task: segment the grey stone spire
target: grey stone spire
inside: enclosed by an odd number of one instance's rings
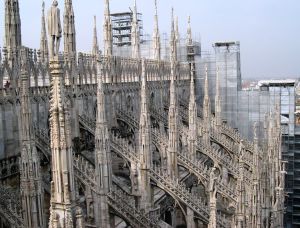
[[[73,227],[73,221],[71,209],[74,198],[74,177],[73,164],[72,147],[70,127],[70,119],[64,99],[64,84],[62,79],[63,73],[61,62],[57,55],[54,58],[50,59],[51,81],[50,118],[50,136],[51,144],[50,144],[52,155],[52,162],[51,166],[52,170],[51,195],[51,199],[50,218],[49,227],[54,228],[58,223],[58,227],[64,227],[69,228]]]
[[[145,59],[142,59],[142,73],[141,96],[141,106],[139,128],[139,150],[140,168],[139,189],[141,196],[140,207],[146,211],[149,211],[151,207],[151,189],[150,182],[149,169],[151,168],[152,162],[151,139],[151,134],[150,132],[151,128],[150,117],[148,108],[147,93],[147,89],[146,85],[147,77],[145,70]]]
[[[43,0],[42,9],[41,26],[41,30],[40,47],[40,58],[41,62],[46,62],[46,64],[49,60],[48,43],[46,28],[45,21],[45,3]]]
[[[171,29],[170,46],[170,61],[172,62],[176,62],[177,60],[177,41],[175,32],[174,15],[174,9],[172,8],[171,25]]]
[[[175,21],[175,37],[176,35],[177,44],[178,44],[180,39],[179,26],[178,16],[176,16]]]
[[[20,48],[22,44],[21,37],[21,24],[19,8],[19,1],[17,0],[5,0],[5,45],[7,48],[9,52],[16,49]]]
[[[205,72],[205,79],[204,94],[203,111],[204,118],[208,118],[209,120],[210,116],[210,111],[211,113],[210,106],[209,92],[208,75],[208,69],[206,65]]]
[[[155,0],[155,10],[154,23],[153,40],[153,59],[158,60],[162,59],[161,58],[161,46],[160,37],[158,21],[158,15],[157,4],[157,0]]]
[[[64,31],[63,29],[64,35],[64,54],[67,56],[65,56],[68,60],[72,60],[75,61],[76,57],[76,38],[75,21],[75,17],[73,9],[72,0],[65,0],[64,19],[63,21],[64,25]]]
[[[216,81],[216,86],[215,103],[215,109],[216,125],[219,126],[222,124],[221,114],[222,116],[222,108],[220,92],[220,84],[219,71],[219,67],[217,68]]]
[[[188,61],[191,65],[195,65],[195,49],[192,37],[191,20],[189,15],[188,19],[188,23],[187,36],[186,42],[187,50],[187,59]],[[193,66],[194,68],[195,70],[195,66]]]
[[[194,71],[193,66],[192,64],[191,74],[190,91],[189,110],[189,153],[193,156],[191,157],[195,157],[196,153],[196,149],[195,145],[197,138],[197,109],[195,93],[194,76]]]
[[[102,66],[100,62],[100,55],[98,61],[97,65],[98,69],[98,78],[97,101],[97,117],[96,121],[95,142],[95,151],[96,173],[96,178],[98,190],[100,193],[99,202],[97,202],[97,210],[96,210],[98,214],[97,219],[97,227],[102,227],[106,228],[110,227],[109,214],[109,210],[106,196],[110,189],[111,185],[111,179],[112,173],[111,169],[110,146],[110,139],[107,120],[106,114],[105,101],[105,97],[102,78]]]
[[[251,218],[252,226],[255,227],[260,227],[261,225],[261,216],[262,214],[260,209],[261,207],[261,199],[262,195],[261,191],[260,176],[262,168],[260,165],[261,164],[260,160],[258,144],[258,124],[259,123],[255,122],[253,127],[254,143],[254,147],[253,162],[254,166],[253,171],[253,187],[252,192],[253,190],[252,203],[252,209]]]
[[[203,110],[204,130],[203,135],[205,144],[209,145],[210,143],[210,137],[209,133],[210,129],[210,122],[211,110],[209,94],[208,74],[208,69],[206,65],[205,74],[205,80],[204,95],[203,106]]]
[[[175,177],[176,177],[178,173],[177,166],[177,161],[178,143],[179,139],[178,130],[178,117],[177,98],[175,80],[175,63],[171,61],[171,71],[170,92],[170,102],[168,118],[168,126],[169,132],[167,162],[167,168],[170,176]]]
[[[99,52],[98,40],[97,33],[97,27],[96,20],[96,16],[94,16],[94,24],[93,39],[93,43],[92,54],[96,57],[98,56]]]
[[[20,183],[22,202],[23,213],[25,225],[26,228],[37,227],[44,227],[45,224],[44,217],[43,205],[44,203],[42,185],[41,178],[40,163],[40,159],[38,155],[35,143],[35,136],[32,123],[31,104],[29,94],[28,52],[28,49],[21,49],[21,90],[21,135],[21,164],[20,168],[21,170]]]
[[[179,25],[178,16],[176,16],[175,21],[175,34],[176,42],[177,56],[177,60],[179,59],[180,62],[181,51],[180,53],[180,41],[181,37],[180,39]]]
[[[191,19],[189,15],[188,19],[188,23],[187,36],[187,44],[189,45],[193,44],[192,34],[191,23]]]
[[[133,18],[132,22],[131,33],[131,40],[132,54],[132,58],[137,58],[138,60],[141,56],[140,51],[140,34],[139,27],[138,16],[137,9],[136,0],[134,0]]]
[[[112,56],[113,52],[113,45],[112,32],[112,28],[110,14],[109,0],[104,0],[105,5],[104,18],[103,32],[104,36],[103,38],[104,46],[104,55],[107,56]]]

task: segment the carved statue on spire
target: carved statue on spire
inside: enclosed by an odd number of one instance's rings
[[[210,193],[211,198],[215,196],[216,192],[216,182],[217,178],[216,173],[215,174],[216,169],[217,168],[213,167],[210,173],[209,191]]]
[[[51,7],[48,12],[48,30],[50,41],[50,57],[53,57],[58,55],[62,30],[61,25],[60,15],[60,11],[58,7],[57,8],[58,4],[57,0],[54,0]]]

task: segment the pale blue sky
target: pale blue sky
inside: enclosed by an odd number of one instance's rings
[[[159,22],[161,32],[169,32],[170,24],[170,15],[171,7],[174,6],[175,13],[179,18],[179,25],[181,33],[186,33],[187,16],[191,14],[193,32],[196,37],[200,37],[203,45],[203,49],[214,51],[211,47],[214,42],[219,41],[240,41],[241,45],[242,69],[243,78],[273,78],[300,77],[300,0],[158,0],[159,8]],[[102,35],[103,0],[73,0],[75,15],[77,34],[77,49],[80,51],[90,51],[92,43],[93,15],[97,15],[98,21],[98,32],[100,39]],[[40,30],[41,0],[19,0],[22,23],[22,39],[24,45],[35,48],[39,47]],[[138,10],[143,13],[144,25],[145,32],[152,33],[153,23],[154,0],[137,0]],[[127,11],[129,6],[133,4],[133,0],[111,0],[111,12]],[[0,2],[0,37],[4,36],[4,1]],[[50,0],[45,0],[47,10],[52,1]],[[59,0],[59,6],[63,11],[63,0]],[[3,45],[2,39],[0,39],[0,46]]]

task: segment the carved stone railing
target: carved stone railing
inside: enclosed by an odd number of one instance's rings
[[[208,222],[209,215],[207,205],[203,204],[205,203],[199,199],[195,201],[197,197],[191,194],[183,185],[179,185],[178,181],[172,182],[172,185],[179,189],[174,191],[174,188],[170,188],[170,184],[166,185],[164,184],[169,182],[166,181],[170,181],[170,177],[166,176],[161,177],[160,174],[156,172],[161,172],[159,168],[155,170],[151,169],[150,171],[152,179],[160,184],[165,186],[163,189],[176,198],[180,201],[184,203],[194,210],[201,216],[203,216],[204,221]],[[135,151],[133,147],[129,145],[128,141],[122,138],[117,137],[112,135],[111,138],[111,145],[112,149],[125,159],[133,163],[139,163],[139,160]],[[221,227],[226,227],[227,221],[223,216],[218,216],[218,222]],[[166,178],[163,183],[158,182]],[[131,119],[131,122],[134,124],[135,121]],[[94,134],[94,131],[90,132]]]
[[[158,222],[157,217],[155,211],[151,212],[148,217],[140,211],[135,207],[135,201],[134,197],[130,196],[120,188],[119,188],[115,185],[113,185],[110,192],[108,194],[108,203],[112,206],[115,211],[119,213],[122,218],[122,216],[124,217],[130,222],[131,226],[139,228],[140,227],[146,227],[144,228],[153,227],[159,227],[157,223]]]
[[[73,155],[73,164],[75,176],[79,179],[86,185],[90,187],[90,189],[94,191],[94,192],[98,192],[97,188],[97,184],[95,178],[95,170],[93,166],[83,157],[79,155]]]
[[[202,182],[204,186],[208,189],[209,181],[210,179],[209,174],[212,170],[206,166],[201,162],[198,162],[194,159],[190,157],[185,154],[179,154],[178,159],[178,161],[184,165],[184,167],[188,167],[188,169],[198,177]],[[232,200],[233,202],[237,202],[236,186],[232,185],[231,187],[229,184],[225,184],[221,178],[219,177],[216,183],[217,192],[222,195],[222,196]]]
[[[48,160],[50,160],[51,152],[50,144],[50,140],[48,134],[48,130],[40,128],[37,124],[36,122],[34,125],[35,139],[35,143],[37,147],[37,148],[41,150]]]
[[[180,152],[182,153],[177,153],[178,162],[180,163],[186,168],[196,175],[206,188],[208,188],[209,180],[210,179],[209,174],[211,170],[211,169],[202,162],[192,157],[188,154],[184,152]],[[234,201],[235,202],[237,201],[236,186],[231,186],[228,184],[223,183],[223,182],[222,178],[217,181],[217,189],[218,193],[219,193],[225,197]],[[156,130],[152,130],[152,134],[154,137],[154,141],[158,140],[166,142],[166,140],[163,135],[162,135]],[[237,168],[235,172],[238,172]]]
[[[179,181],[174,181],[168,175],[162,176],[159,175],[163,173],[159,168],[155,169],[151,169],[150,174],[151,178],[163,189],[178,200],[189,206],[191,208],[198,214],[202,217],[204,221],[208,221],[208,209],[203,200],[197,198],[197,196],[193,195],[185,188],[183,184],[179,184]],[[113,148],[118,154],[127,159],[131,162],[137,162],[139,161],[133,149],[128,144],[125,139],[119,139],[115,137],[111,139],[111,141]],[[221,216],[217,219],[219,219],[219,224],[223,227],[228,227],[224,224],[227,224],[227,220]],[[118,139],[118,142],[115,142],[114,139]],[[164,180],[164,183],[159,181]],[[190,201],[194,202],[190,204]],[[169,183],[166,185],[164,184]]]
[[[101,60],[103,64],[103,74],[106,82],[129,82],[140,81],[140,77],[142,72],[142,63],[141,59],[136,59],[125,57],[120,57],[114,56],[110,57],[106,56],[102,56]],[[148,81],[154,81],[165,80],[165,81],[170,79],[171,71],[171,66],[170,62],[145,59],[145,67],[144,71]],[[176,67],[180,73],[180,77],[179,80],[187,80],[190,78],[190,74],[189,65],[184,63],[177,63]]]
[[[239,132],[234,129],[227,124],[223,122],[221,126],[218,126],[224,134],[228,135],[229,137],[233,139],[238,143],[239,143],[242,137],[240,136]],[[189,108],[189,102],[182,99],[179,99],[179,101],[180,105],[184,107],[187,111]],[[197,104],[197,109],[198,117],[203,117],[202,111],[203,109],[204,108]],[[216,122],[216,120],[214,116],[213,116],[211,116],[211,121],[214,126]]]
[[[209,131],[211,137],[215,142],[219,144],[223,147],[228,151],[230,151],[233,155],[238,154],[238,150],[239,144],[238,144],[233,141],[228,140],[225,135],[222,134],[217,130],[215,128],[211,127]],[[202,123],[198,121],[197,123],[199,124]]]
[[[119,185],[114,183],[111,187],[110,191],[107,196],[108,196],[108,203],[113,207],[115,211],[119,213],[121,217],[123,217],[134,227],[158,227],[157,225],[158,217],[154,217],[153,212],[151,215],[151,219],[148,215],[142,214],[144,213],[138,211],[135,207],[135,201],[134,196],[130,196],[128,192],[123,190]],[[97,193],[98,192],[97,188],[97,184],[95,180],[95,170],[92,164],[86,160],[83,156],[78,155],[74,156],[74,160],[73,164],[74,166],[75,176],[86,185],[88,185],[91,189],[93,191]],[[113,178],[113,182],[114,182],[116,178]]]
[[[22,216],[22,212],[21,203],[20,205],[21,200],[19,199],[20,193],[13,190],[9,188],[3,187],[5,186],[0,186],[0,215],[9,223],[11,227],[15,227],[20,228],[24,227],[24,222]]]
[[[238,175],[238,166],[236,162],[233,162],[232,158],[231,158],[227,156],[221,151],[216,149],[211,146],[207,146],[202,143],[202,138],[201,140],[198,136],[196,148],[203,153],[207,155],[213,159],[211,160],[217,161],[217,163],[223,165],[221,166],[225,166],[236,178]]]
[[[86,115],[79,115],[79,122],[85,127],[87,131],[91,132],[89,133],[95,132],[95,129],[96,123],[94,119],[92,119]]]
[[[207,188],[209,181],[209,169],[203,164],[197,161],[192,159],[183,153],[177,153],[178,161],[185,167],[189,170],[196,174],[197,176]],[[124,146],[133,152],[131,153],[123,153],[124,158],[132,162],[139,163],[139,161],[135,152],[134,148],[130,146],[126,140],[112,136],[113,138],[112,142],[118,142],[112,145],[117,148],[114,149],[121,150]],[[217,185],[218,192],[224,196],[236,202],[236,198],[237,196],[235,190],[235,186],[230,186],[224,183],[220,180]],[[157,131],[154,129],[152,129],[152,135],[154,142],[158,142],[167,146],[167,139]],[[123,112],[125,111],[120,111],[122,115],[122,118],[126,118],[127,124],[128,122],[137,129],[138,123],[136,119],[129,113]],[[83,123],[90,126],[84,126],[94,132],[93,127],[93,121],[85,120]],[[238,174],[238,169],[235,169],[236,177]],[[81,117],[80,120],[85,118]]]
[[[222,134],[226,135],[235,141],[235,143],[239,144],[242,140],[246,150],[248,150],[252,152],[254,151],[254,143],[250,141],[243,138],[242,137],[237,130],[231,127],[227,124],[223,122],[222,123],[219,127],[218,125],[218,129]],[[186,119],[187,121],[188,119],[188,102],[183,100],[184,99],[179,99],[180,103],[186,110],[182,109],[180,111]],[[203,108],[201,106],[197,105],[198,116],[199,121],[201,121],[202,115],[202,110]],[[216,126],[216,118],[213,116],[211,116],[211,126],[214,127]]]
[[[200,216],[202,221],[209,223],[209,211],[207,203],[196,195],[192,194],[184,185],[180,183],[178,179],[172,178],[164,171],[161,170],[160,167],[158,167],[150,170],[150,175],[151,179],[155,181],[157,185],[169,193],[169,194],[185,204]],[[217,224],[221,227],[229,227],[230,221],[222,214],[217,214]]]
[[[198,138],[197,142],[197,146],[198,150],[202,152],[208,156],[212,158],[212,160],[216,161],[220,164],[224,165],[235,177],[238,177],[239,173],[238,169],[238,165],[228,158],[219,151],[219,152],[215,149],[212,147],[208,148],[204,146]],[[138,121],[131,114],[124,111],[120,111],[121,116],[119,117],[122,118],[129,123],[134,127],[137,128],[138,126]],[[167,139],[156,130],[152,128],[152,133],[153,139],[157,142],[164,144],[165,148],[167,145]],[[182,135],[184,132],[184,128],[186,128],[182,125],[181,124],[180,131]],[[156,111],[156,115],[158,115],[157,113]]]
[[[206,155],[210,157],[212,160],[216,161],[220,164],[225,165],[227,169],[231,170],[233,164],[231,165],[226,162],[226,160],[224,163],[224,156],[220,153],[215,150],[211,147],[209,148],[204,149],[206,150],[199,150],[202,152]],[[167,124],[167,116],[156,110],[151,110],[151,114],[152,114],[158,118],[166,124]],[[188,131],[184,125],[182,124],[180,124],[180,126],[179,130],[181,135],[186,134],[184,135],[188,135]],[[201,141],[198,137],[197,145],[199,148],[203,148],[203,144],[199,141]],[[226,165],[228,164],[229,166]],[[227,146],[228,148],[228,145]]]
[[[231,172],[236,179],[239,175],[238,166],[238,162],[231,159],[226,156],[222,152],[215,149],[211,146],[209,148],[202,143],[200,138],[198,136],[197,143],[197,149],[206,155],[219,164],[221,164],[227,168],[229,172]],[[211,132],[211,138],[220,144],[226,149],[230,151],[234,150],[238,152],[239,146],[233,142],[230,142],[224,135],[220,134],[216,129]],[[152,109],[150,113],[158,118],[166,124],[167,124],[167,118],[166,114],[164,114],[154,109]],[[251,168],[253,167],[253,160],[251,156],[243,156],[243,162]],[[251,184],[252,176],[251,171],[245,169],[245,173],[244,177],[247,184]],[[182,134],[188,135],[188,131],[184,125],[180,124],[179,132]],[[201,121],[199,118],[198,124],[201,125]],[[123,114],[126,114],[128,119],[128,113],[123,112]],[[132,120],[131,123],[135,123]],[[183,118],[187,118],[186,116]]]

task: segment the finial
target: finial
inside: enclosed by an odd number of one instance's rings
[[[208,97],[208,68],[206,63],[205,68],[205,97]]]
[[[258,139],[258,122],[254,122],[253,129],[254,139]]]
[[[188,45],[192,45],[193,41],[192,40],[192,34],[191,23],[191,19],[189,15],[188,17],[188,22],[187,37],[187,43]]]
[[[195,68],[194,64],[191,64],[191,75],[193,81],[194,79],[194,74]]]
[[[157,0],[155,0],[155,10],[154,23],[153,40],[153,58],[157,60],[160,60],[161,56],[160,49],[161,51],[160,44],[160,37],[159,32],[158,19],[158,15]]]
[[[216,96],[219,96],[220,94],[220,90],[219,92],[220,88],[220,84],[219,71],[219,66],[217,67],[216,78]]]
[[[172,6],[171,13],[171,17],[172,27],[173,32],[174,30],[174,9]]]
[[[139,24],[138,20],[137,11],[136,0],[134,0],[133,21],[132,19],[131,37],[132,53],[132,57],[135,58],[140,58],[140,41]]]
[[[45,9],[45,1],[43,1],[42,4],[42,10],[44,13]]]

